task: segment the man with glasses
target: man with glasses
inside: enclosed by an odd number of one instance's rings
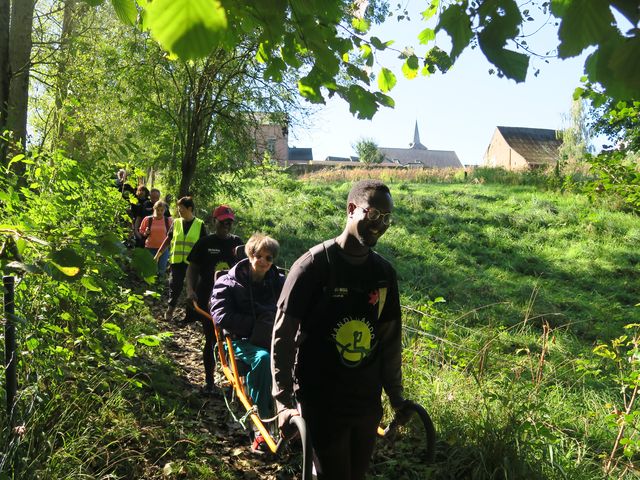
[[[393,201],[388,187],[378,180],[365,180],[355,184],[348,195],[346,227],[338,237],[313,247],[293,264],[280,296],[273,334],[272,353],[273,393],[278,407],[279,423],[285,434],[291,416],[301,414],[306,422],[314,452],[314,464],[319,480],[364,480],[375,442],[377,427],[382,415],[381,393],[384,389],[393,408],[405,414],[401,372],[401,312],[396,274],[389,262],[371,249],[392,223]]]
[[[237,263],[236,248],[243,244],[242,240],[231,232],[235,219],[235,215],[231,208],[225,205],[220,205],[213,211],[214,225],[214,233],[200,239],[194,246],[187,258],[189,265],[187,272],[187,298],[191,301],[197,301],[199,307],[208,312],[209,308],[209,300],[213,289],[215,272],[221,270],[228,270]],[[202,321],[205,341],[203,352],[203,359],[205,371],[205,384],[202,389],[204,393],[209,395],[215,392],[214,376],[215,360],[215,332],[209,319],[202,317]]]

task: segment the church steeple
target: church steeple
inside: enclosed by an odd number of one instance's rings
[[[416,118],[414,133],[414,137],[412,145],[411,143],[411,148],[416,149],[428,150],[427,149],[427,147],[421,144],[419,134],[417,119]]]

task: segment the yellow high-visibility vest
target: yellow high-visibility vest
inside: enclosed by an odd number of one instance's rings
[[[196,242],[200,237],[200,232],[204,222],[200,219],[194,218],[193,222],[186,236],[185,236],[183,227],[184,219],[180,218],[174,221],[171,247],[170,262],[171,264],[180,263],[189,263],[187,257]]]

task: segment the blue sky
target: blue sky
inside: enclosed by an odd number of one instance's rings
[[[329,101],[312,115],[308,125],[293,125],[290,131],[290,146],[313,148],[314,159],[324,159],[327,155],[344,156],[355,154],[353,146],[360,138],[371,138],[381,147],[408,147],[413,138],[414,126],[417,119],[422,144],[433,150],[454,150],[463,164],[480,164],[496,125],[557,129],[567,127],[573,91],[580,84],[585,56],[563,61],[551,58],[547,64],[542,59],[533,59],[531,63],[541,70],[536,78],[531,67],[526,82],[518,84],[514,81],[488,74],[490,64],[478,49],[473,50],[468,48],[449,72],[408,80],[403,77],[397,55],[380,58],[380,64],[374,67],[375,72],[383,65],[392,69],[398,78],[398,83],[390,93],[396,103],[395,109],[383,108],[370,120],[358,120],[350,114],[347,103],[338,99]],[[412,22],[398,23],[394,17],[373,33],[383,40],[395,39],[394,49],[417,44],[413,39],[427,24],[420,20],[420,14],[412,14]],[[528,41],[530,45],[543,54],[556,40],[556,33],[550,25],[544,28]],[[448,51],[448,37],[442,33],[437,38],[439,46]],[[425,2],[409,2],[424,8]],[[539,28],[539,24],[530,26],[530,32]]]

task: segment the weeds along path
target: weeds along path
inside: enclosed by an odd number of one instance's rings
[[[168,322],[163,319],[164,302],[155,302],[151,307],[161,331],[169,331],[174,335],[165,342],[165,353],[175,364],[179,373],[175,380],[183,385],[185,398],[186,416],[181,427],[187,432],[196,430],[204,440],[202,445],[193,444],[193,454],[212,459],[225,464],[230,474],[229,478],[246,479],[264,479],[273,480],[296,479],[300,467],[294,463],[288,464],[286,457],[279,462],[271,455],[256,456],[249,448],[249,430],[245,430],[231,415],[222,396],[205,396],[199,391],[204,382],[204,372],[202,362],[203,333],[200,321],[184,324],[185,323]],[[243,414],[237,402],[232,404],[230,391],[227,387],[224,392],[237,417]],[[182,477],[178,469],[178,478],[206,478],[193,476],[193,472],[184,472]],[[184,312],[176,308],[175,318],[184,318]],[[172,459],[179,465],[181,459]]]

